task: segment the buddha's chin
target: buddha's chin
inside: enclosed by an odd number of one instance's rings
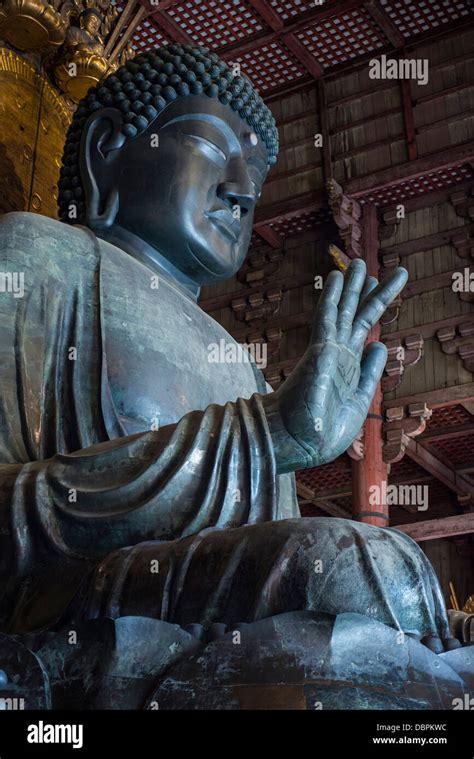
[[[218,253],[209,248],[206,252],[194,250],[191,244],[188,247],[190,253],[196,263],[204,276],[207,274],[214,279],[218,279],[222,280],[232,277],[240,267],[242,259],[240,247],[238,242],[223,246]]]

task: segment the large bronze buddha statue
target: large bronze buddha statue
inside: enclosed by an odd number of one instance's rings
[[[294,471],[330,462],[346,450],[362,426],[386,360],[386,349],[378,342],[363,350],[368,332],[404,286],[407,272],[399,268],[385,284],[366,277],[363,260],[353,261],[346,275],[331,271],[317,307],[310,346],[288,380],[273,393],[252,361],[210,363],[210,346],[222,340],[235,346],[233,338],[197,304],[200,285],[230,278],[242,265],[250,243],[253,213],[269,168],[276,160],[278,141],[274,118],[250,84],[204,48],[172,45],[139,55],[101,83],[80,103],[67,137],[58,198],[62,222],[27,213],[6,214],[0,221],[1,271],[22,277],[23,297],[7,289],[0,294],[0,570],[1,578],[0,621],[2,633],[27,638],[102,619],[149,618],[196,632],[203,646],[208,629],[228,629],[289,613],[311,613],[313,619],[351,615],[424,642],[437,654],[454,647],[438,582],[424,554],[410,538],[396,531],[333,518],[300,519],[295,492]]]

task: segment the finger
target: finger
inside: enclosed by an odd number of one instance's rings
[[[369,331],[378,321],[390,303],[394,300],[404,287],[408,278],[408,272],[403,268],[399,266],[388,279],[383,282],[378,284],[370,293],[365,301],[358,310],[355,319],[350,343],[353,350],[356,351],[360,350],[364,343]]]
[[[364,413],[364,419],[367,414],[378,384],[381,378],[386,364],[388,352],[386,347],[383,343],[377,342],[373,342],[368,346],[366,354],[361,364],[361,373],[358,387],[355,393],[355,397],[363,407]]]
[[[370,293],[378,284],[378,279],[370,275],[366,277],[364,286],[360,297],[359,306],[360,307],[362,306]]]
[[[351,263],[345,275],[344,286],[338,309],[337,330],[339,343],[347,344],[351,335],[353,322],[359,303],[360,294],[365,282],[366,274],[366,267],[365,262],[361,259],[355,259]]]
[[[337,335],[336,326],[338,310],[338,306],[342,291],[344,282],[344,277],[340,271],[331,271],[328,276],[317,307],[313,324],[311,339],[311,343],[319,342],[323,342],[329,339],[336,340]]]

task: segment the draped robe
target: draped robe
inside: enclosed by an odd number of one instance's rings
[[[237,362],[210,363],[211,345],[237,345],[225,329],[204,312],[185,290],[165,273],[157,274],[119,248],[97,239],[89,229],[69,226],[36,214],[12,213],[0,218],[0,271],[23,276],[24,293],[0,292],[0,628],[7,632],[25,632],[55,625],[69,607],[73,618],[142,614],[180,623],[246,621],[282,611],[304,608],[331,612],[356,611],[416,634],[448,635],[443,598],[433,571],[417,544],[402,534],[344,520],[299,518],[293,475],[277,475],[271,439],[260,398],[267,390],[261,374],[241,353]],[[150,575],[149,566],[154,557],[160,567],[158,577]],[[314,567],[321,560],[324,570],[319,578]]]

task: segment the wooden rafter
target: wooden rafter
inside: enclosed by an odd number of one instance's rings
[[[430,235],[412,239],[407,242],[398,244],[392,248],[383,248],[383,255],[394,253],[400,258],[411,255],[417,252],[430,250],[439,247],[452,244],[452,240],[462,232],[466,232],[470,235],[474,235],[474,224],[461,227],[457,227]]]
[[[405,449],[406,453],[412,460],[431,474],[457,494],[462,496],[465,495],[474,495],[474,482],[461,473],[457,472],[431,453],[425,446],[409,437]]]
[[[411,537],[418,542],[435,539],[457,536],[472,533],[474,532],[474,512],[465,514],[448,517],[417,522],[410,524],[398,525],[394,528],[403,532]]]
[[[361,197],[369,193],[373,194],[379,190],[394,186],[406,181],[416,179],[428,173],[444,170],[463,163],[474,162],[474,141],[470,141],[460,145],[455,146],[447,150],[438,151],[410,162],[406,162],[359,177],[347,181],[344,185],[345,192],[354,197]]]
[[[364,3],[364,8],[372,18],[380,27],[389,41],[393,46],[395,48],[403,47],[405,43],[404,38],[383,8],[378,0],[370,0]]]
[[[410,81],[401,79],[400,82],[400,87],[403,110],[408,156],[409,160],[411,161],[415,160],[418,156],[413,108]]]
[[[429,404],[430,409],[453,406],[462,403],[474,401],[474,382],[473,382],[445,388],[416,394],[395,399],[388,401],[384,401],[383,405],[385,409],[400,406],[407,406],[414,403]],[[413,331],[414,328],[409,328]]]
[[[258,210],[255,217],[254,228],[258,230],[259,226],[265,226],[271,223],[292,218],[299,215],[326,207],[325,197],[323,191],[316,191],[299,195],[293,198],[267,205]]]
[[[301,483],[297,483],[297,494],[306,501],[311,503],[331,516],[349,519],[350,515],[348,512],[338,505],[322,499],[318,498],[316,493],[310,488]]]
[[[473,434],[474,436],[474,422],[468,422],[464,424],[458,424],[431,429],[429,428],[429,424],[427,430],[419,436],[418,441],[423,444],[427,441],[431,442],[451,439]]]

